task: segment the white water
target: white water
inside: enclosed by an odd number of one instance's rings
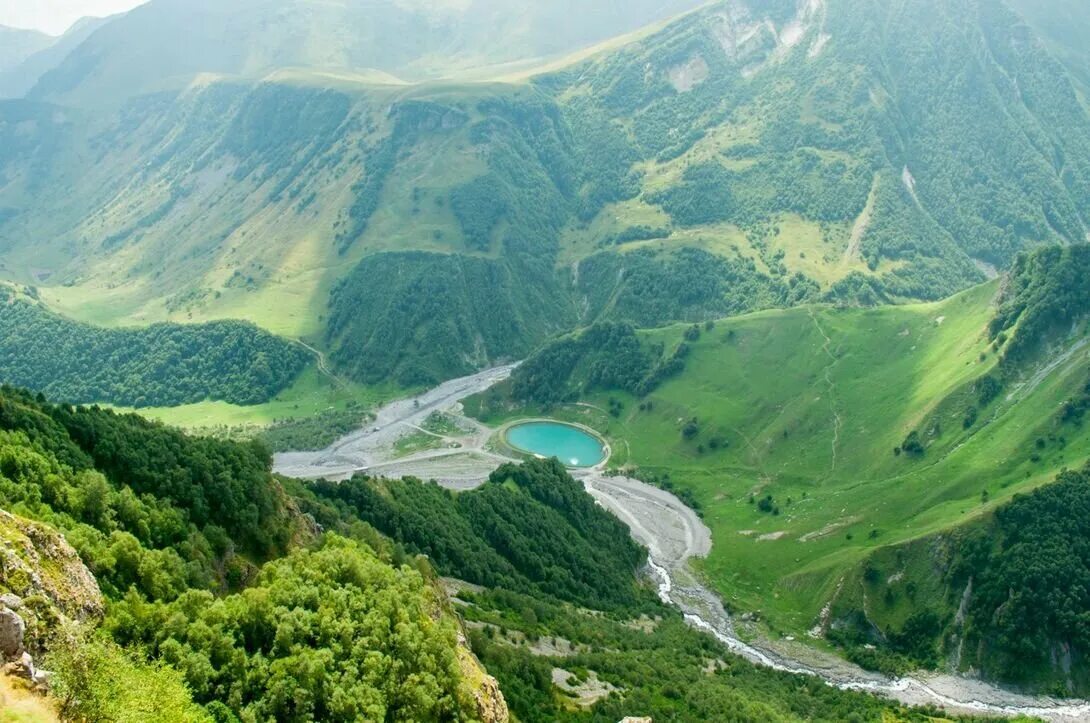
[[[1018,716],[1030,716],[1052,721],[1090,721],[1090,703],[1083,701],[1058,701],[1048,698],[1030,698],[1007,692],[993,686],[984,686],[993,699],[1019,699],[1017,703],[994,703],[971,697],[954,696],[941,692],[922,680],[911,677],[893,679],[876,676],[867,680],[837,676],[826,671],[820,672],[795,661],[779,659],[739,639],[729,625],[715,625],[707,620],[690,604],[675,594],[673,581],[667,568],[649,559],[649,566],[658,583],[659,598],[665,603],[679,608],[689,624],[714,636],[732,652],[757,665],[788,673],[821,677],[826,684],[840,689],[885,695],[909,704],[933,703],[952,710],[991,715]]]
[[[1065,723],[1090,720],[1090,703],[1020,695],[980,681],[949,675],[934,675],[926,681],[915,677],[893,679],[868,672],[838,659],[835,665],[814,666],[746,643],[738,637],[718,596],[695,581],[688,587],[676,589],[670,569],[682,571],[687,582],[691,577],[685,565],[691,556],[706,556],[711,548],[710,532],[690,509],[672,494],[630,479],[604,477],[594,470],[577,474],[587,482],[587,491],[629,526],[635,538],[651,551],[649,566],[657,581],[660,600],[679,609],[689,624],[714,636],[733,653],[763,667],[794,674],[817,677],[835,688],[885,695],[909,705],[935,704],[955,711],[988,715],[1027,716]],[[389,443],[399,432],[398,425],[422,420],[431,412],[486,388],[510,374],[512,365],[447,383],[413,400],[405,400],[387,405],[369,426],[346,437],[322,453],[283,455],[277,463],[288,468],[292,462],[297,475],[324,476],[340,470],[349,475],[367,463],[373,447]]]

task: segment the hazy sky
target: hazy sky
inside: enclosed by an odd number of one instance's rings
[[[0,0],[0,25],[23,28],[32,28],[56,35],[63,33],[72,23],[84,16],[104,16],[131,9],[147,0]]]

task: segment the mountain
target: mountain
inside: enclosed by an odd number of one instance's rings
[[[0,73],[6,72],[12,68],[16,67],[31,56],[47,48],[55,42],[54,38],[38,31],[13,28],[0,25]]]
[[[1082,9],[1081,4],[1073,0],[1053,0],[1047,3],[1035,3],[1028,0],[1011,0],[1011,5],[1045,42],[1050,51],[1069,68],[1079,85],[1081,94],[1085,96],[1090,86],[1090,56],[1085,43],[1086,33],[1090,31],[1090,23]]]
[[[32,97],[96,103],[157,90],[182,88],[204,74],[259,78],[282,68],[301,68],[328,73],[371,76],[378,82],[398,83],[442,78],[491,67],[511,71],[526,63],[560,55],[624,34],[699,5],[698,0],[655,0],[541,3],[497,0],[340,0],[323,4],[294,0],[246,0],[226,4],[209,0],[154,0],[114,20],[88,38],[53,70],[42,77]],[[176,43],[179,36],[188,38],[184,46]]]
[[[99,27],[110,20],[106,18],[83,18],[77,22],[59,38],[51,38],[49,44],[24,57],[17,63],[9,65],[0,64],[0,98],[18,98],[26,94],[37,82],[42,75],[58,65],[78,46],[85,40]]]
[[[229,8],[160,1],[114,20],[91,35],[25,99],[0,105],[0,272],[38,288],[46,303],[81,320],[107,325],[240,318],[321,348],[341,374],[358,381],[422,385],[527,354],[552,335],[610,319],[651,326],[823,300],[857,304],[940,299],[1006,268],[1022,248],[1085,239],[1090,193],[1090,121],[1074,69],[1043,22],[1083,10],[1052,0],[1027,19],[1002,2],[918,0],[909,7],[864,0],[718,2],[600,47],[518,73],[398,84],[386,75],[424,67],[415,61],[434,51],[451,61],[481,29],[488,4],[471,4],[441,48],[409,22],[400,57],[378,42],[343,45],[331,28],[356,27],[390,41],[392,18],[438,18],[449,6],[382,5],[361,22],[352,3],[315,6],[263,0]],[[616,4],[582,5],[564,16],[601,10],[591,35],[570,36],[565,50],[649,19],[651,11],[618,14]],[[209,31],[184,51],[154,35],[195,18]],[[563,50],[545,45],[551,10],[536,6],[526,30],[534,54]],[[116,112],[91,97],[123,103]],[[277,27],[315,34],[306,41]],[[511,57],[499,48],[488,62]]]
[[[358,477],[342,484],[307,484],[270,475],[268,454],[258,445],[201,438],[113,411],[53,404],[6,386],[0,390],[0,508],[20,510],[19,517],[0,511],[6,564],[0,569],[0,616],[6,633],[15,619],[21,644],[49,666],[51,700],[66,717],[162,722],[228,720],[381,720],[588,721],[649,714],[661,719],[708,720],[725,710],[745,722],[863,719],[921,722],[933,719],[929,712],[759,668],[737,657],[715,639],[690,627],[635,576],[646,553],[558,462],[541,460],[501,467],[481,489],[458,496],[431,483]],[[8,675],[21,661],[0,672],[0,695],[20,685]],[[438,572],[479,582],[437,577]]]
[[[1090,456],[1090,432],[1083,420],[1090,403],[1088,244],[1042,249],[1018,258],[1010,275],[935,303],[860,309],[821,306],[763,312],[710,323],[649,330],[599,326],[547,346],[515,371],[510,382],[467,402],[465,407],[485,421],[546,416],[585,423],[610,438],[615,468],[677,492],[701,512],[712,532],[714,548],[700,569],[732,607],[760,620],[775,637],[826,638],[843,647],[854,661],[900,676],[920,666],[958,671],[979,670],[989,678],[1038,690],[1085,695],[1090,678],[1085,639],[1075,621],[1085,612],[1084,580],[1090,571],[1086,550],[1064,541],[1080,539],[1087,476],[1081,470]]]

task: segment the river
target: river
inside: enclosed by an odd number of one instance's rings
[[[691,559],[711,553],[712,536],[699,517],[674,495],[634,479],[607,474],[600,468],[572,471],[598,503],[612,512],[628,526],[634,538],[649,549],[648,573],[656,580],[661,601],[680,610],[689,624],[716,637],[727,649],[758,665],[795,674],[819,677],[832,687],[884,695],[910,705],[936,704],[954,712],[991,715],[1028,716],[1056,722],[1090,721],[1090,702],[1018,694],[980,680],[955,675],[922,673],[895,679],[862,669],[838,657],[799,642],[759,639],[749,642],[742,640],[717,594],[704,585],[688,564]],[[277,454],[276,472],[303,478],[344,479],[362,470],[393,476],[407,474],[436,479],[454,489],[467,489],[479,485],[504,458],[484,449],[491,430],[471,420],[465,420],[470,432],[459,450],[430,451],[393,463],[387,461],[390,447],[397,438],[420,423],[433,411],[453,411],[461,400],[509,377],[515,364],[450,381],[418,397],[385,405],[367,427],[348,435],[321,452]],[[447,466],[462,467],[454,479],[444,480],[432,471]]]

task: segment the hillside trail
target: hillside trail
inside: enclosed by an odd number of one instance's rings
[[[329,367],[326,359],[324,353],[300,339],[292,339],[292,341],[314,355],[316,359],[316,367],[321,374],[331,380],[337,386],[343,390],[348,387],[347,383],[334,374]]]
[[[830,362],[824,369],[824,377],[829,390],[830,398],[830,405],[833,416],[833,431],[831,463],[831,472],[835,472],[837,464],[842,425],[842,421],[839,411],[839,405],[836,385],[832,377],[832,369],[839,360],[832,348],[833,342],[819,322],[813,307],[808,307],[808,312],[814,325],[824,340],[823,351],[830,358]]]

